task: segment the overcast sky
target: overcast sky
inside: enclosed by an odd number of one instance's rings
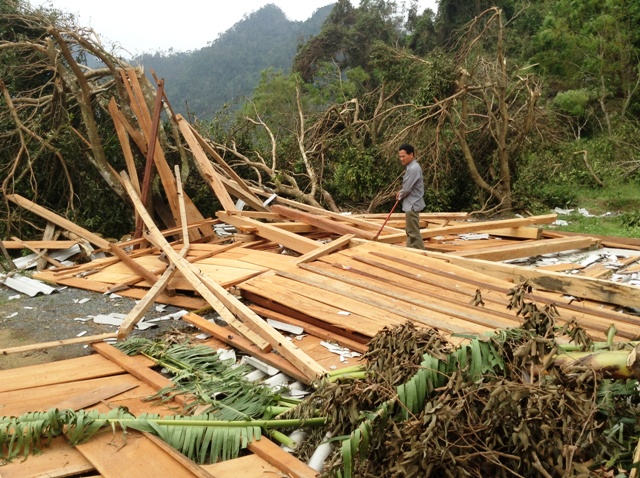
[[[319,8],[335,2],[337,0],[181,0],[174,2],[143,0],[29,0],[33,6],[46,5],[74,14],[80,25],[90,27],[100,34],[103,40],[118,44],[133,54],[156,51],[168,51],[171,47],[176,51],[186,51],[204,47],[247,15],[270,3],[274,4],[281,8],[290,20],[302,21],[307,19]],[[418,4],[421,9],[428,8],[437,11],[437,0],[419,0]],[[359,0],[351,0],[354,5],[359,5]]]

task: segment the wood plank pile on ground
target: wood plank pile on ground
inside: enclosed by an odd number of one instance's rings
[[[421,213],[420,219],[426,251],[405,249],[404,216],[394,213],[383,226],[386,215],[339,214],[270,195],[243,182],[183,117],[176,120],[201,174],[222,206],[216,218],[204,218],[181,190],[179,170],[173,174],[158,146],[151,157],[169,200],[175,226],[161,231],[143,205],[144,185],[139,182],[130,151],[129,136],[144,152],[152,142],[150,114],[137,106],[141,132],[126,124],[116,105],[111,105],[129,170],[120,177],[134,204],[141,231],[138,237],[114,244],[18,195],[7,196],[10,201],[46,219],[51,225],[42,241],[3,240],[3,251],[26,248],[53,267],[43,268],[33,276],[46,282],[104,293],[113,292],[140,300],[117,332],[123,340],[153,302],[175,305],[189,311],[182,319],[211,334],[211,347],[233,347],[309,385],[329,369],[347,366],[319,343],[327,340],[362,354],[369,340],[386,327],[411,322],[421,328],[437,328],[454,342],[523,323],[512,303],[513,288],[526,281],[532,288],[527,297],[539,304],[555,306],[559,325],[577,320],[594,340],[605,340],[612,325],[621,339],[632,340],[640,336],[640,318],[632,312],[640,302],[640,286],[608,280],[611,274],[637,273],[640,241],[546,232],[542,228],[555,221],[555,214],[490,221],[471,220],[466,213]],[[59,407],[106,410],[114,406],[125,405],[134,413],[152,410],[143,398],[166,386],[169,380],[152,369],[154,363],[141,357],[128,357],[96,337],[88,337],[96,355],[32,368],[0,371],[0,400],[4,416]],[[148,434],[133,432],[124,444],[107,432],[74,449],[58,438],[42,456],[0,467],[1,476],[72,476],[89,473],[107,477],[122,476],[123,469],[136,469],[136,476],[266,476],[267,472],[303,477],[316,473],[265,438],[250,445],[248,456],[232,460],[233,464],[196,465]],[[512,261],[536,256],[596,251],[604,246],[617,248],[618,265],[588,264],[520,265]],[[79,243],[91,261],[66,265],[51,258],[49,251],[66,248]],[[304,328],[302,340],[290,340],[266,319]],[[226,326],[201,318],[206,310],[214,310]],[[135,97],[136,82],[123,71]],[[239,210],[234,200],[242,200],[248,210]],[[72,338],[60,337],[60,344],[71,343]],[[52,231],[65,238],[54,241]],[[162,411],[173,414],[168,404]]]

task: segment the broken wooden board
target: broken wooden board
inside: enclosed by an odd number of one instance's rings
[[[532,241],[525,241],[518,244],[511,244],[503,246],[462,251],[453,252],[450,254],[463,257],[493,261],[501,261],[546,254],[571,250],[588,249],[598,247],[599,241],[589,237],[574,237],[557,239]]]
[[[15,240],[2,241],[2,243],[7,249],[23,249],[27,247],[35,249],[66,249],[71,247],[78,243],[78,241],[66,240],[33,240],[29,241]]]
[[[74,233],[91,243],[101,248],[109,248],[109,242],[93,233],[56,214],[33,202],[17,194],[13,194],[11,195],[6,195],[7,199],[32,212],[63,229]]]
[[[424,239],[441,235],[466,233],[482,231],[488,229],[507,228],[523,226],[529,226],[535,224],[547,224],[556,220],[557,214],[550,214],[548,215],[535,216],[527,218],[521,218],[491,221],[486,221],[470,222],[448,226],[421,229],[421,234]],[[377,241],[385,243],[397,243],[406,240],[406,234],[401,234],[393,234],[381,236]]]
[[[177,116],[178,126],[192,153],[197,167],[202,177],[210,187],[225,211],[237,209],[227,190],[222,183],[217,172],[213,168],[210,162],[200,144],[197,140],[189,124],[181,116]]]
[[[321,244],[316,241],[307,238],[252,219],[237,216],[223,212],[218,212],[217,216],[221,221],[239,228],[244,227],[252,229],[255,234],[282,245],[287,248],[302,254],[306,254],[318,248]]]
[[[325,215],[308,213],[291,208],[278,205],[273,205],[272,211],[288,219],[301,222],[310,225],[327,232],[341,235],[350,234],[365,239],[372,240],[376,237],[376,232],[369,230],[365,230],[335,219],[326,217]]]

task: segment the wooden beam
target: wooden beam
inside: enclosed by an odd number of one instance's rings
[[[50,257],[46,253],[48,249],[41,249],[41,250],[31,247],[27,243],[23,243],[24,247],[25,248],[30,250],[38,256],[38,261],[41,257],[56,267],[62,267],[63,265],[58,261]],[[15,236],[11,239],[17,242],[22,242],[20,239]],[[38,271],[40,271],[44,268],[38,268]]]
[[[149,147],[150,147],[150,141],[155,141],[156,144],[153,156],[153,160],[167,197],[168,202],[174,219],[177,224],[179,216],[179,209],[175,179],[167,162],[158,139],[156,138],[151,138],[151,130],[152,124],[151,115],[144,101],[144,96],[134,69],[128,69],[128,82],[125,83],[130,87],[132,98],[136,99],[131,101],[137,105],[137,112],[138,120]],[[204,218],[189,198],[185,194],[185,201],[190,222],[202,221]],[[199,229],[205,236],[214,233],[208,225],[204,224]],[[193,241],[199,237],[198,231],[190,230],[190,237]]]
[[[42,271],[46,266],[47,262],[49,262],[57,267],[62,266],[58,261],[51,262],[52,258],[48,254],[47,248],[42,248],[44,253],[43,257],[39,258],[37,262],[36,271]],[[43,235],[42,240],[45,241],[50,241],[56,239],[60,235],[59,231],[56,235],[56,229],[54,224],[50,222],[47,222]],[[56,266],[55,262],[58,262]]]
[[[185,278],[195,289],[214,309],[225,321],[240,333],[252,341],[263,350],[269,347],[267,341],[248,328],[244,323],[237,319],[227,307],[211,292],[209,283],[205,284],[205,280],[209,279],[176,252],[162,235],[150,216],[137,196],[125,172],[121,172],[125,187],[135,207],[143,220],[149,231],[150,238],[154,241],[155,245],[165,253],[170,261],[175,264]]]
[[[139,301],[129,313],[119,328],[117,335],[118,339],[123,339],[130,334],[134,327],[138,323],[149,308],[163,291],[172,278],[175,272],[175,264],[170,264],[161,277],[149,290],[145,295],[142,300]],[[183,250],[186,252],[186,248]]]
[[[241,177],[236,174],[234,170],[230,167],[205,138],[203,138],[195,128],[191,124],[187,123],[190,129],[192,134],[204,151],[206,153],[214,159],[221,169],[229,175],[230,180],[223,177],[219,177],[225,186],[229,190],[237,197],[241,199],[248,205],[259,211],[268,211],[268,208],[263,206],[263,202],[254,194]],[[177,115],[177,120],[183,119],[181,115]]]
[[[319,215],[351,224],[365,230],[373,231],[375,234],[379,230],[380,226],[377,222],[367,220],[359,215],[343,214],[304,204],[281,197],[276,197],[276,204],[283,204],[299,210],[307,212],[311,214]],[[403,231],[387,226],[383,229],[389,233],[401,233]]]
[[[239,300],[202,272],[194,270],[193,266],[183,258],[179,256],[161,234],[144,208],[127,177],[123,171],[123,180],[128,193],[148,229],[150,234],[167,256],[171,262],[175,264],[185,277],[196,289],[230,325],[258,345],[266,341],[297,368],[301,370],[311,381],[326,373],[326,370],[308,356]],[[237,320],[235,316],[239,317],[242,321]],[[263,345],[263,350],[267,347]]]
[[[237,209],[227,190],[221,182],[218,174],[214,169],[206,155],[194,135],[190,126],[182,116],[178,115],[178,126],[183,136],[190,148],[201,176],[205,180],[220,202],[224,210],[235,210]]]
[[[314,251],[308,253],[299,257],[295,260],[295,264],[299,264],[306,263],[313,261],[325,255],[329,254],[345,247],[348,247],[351,240],[354,236],[350,234],[337,239],[327,243]]]
[[[266,439],[261,439],[249,442],[248,449],[260,457],[292,478],[317,478],[319,473],[278,446],[271,441]]]
[[[494,261],[501,261],[533,256],[577,249],[585,249],[593,247],[598,241],[589,237],[573,237],[575,238],[552,239],[548,240],[528,241],[518,244],[512,244],[503,246],[453,252],[448,253],[456,256]]]
[[[560,292],[578,297],[590,299],[606,303],[630,307],[636,307],[640,302],[640,287],[598,279],[538,270],[533,268],[483,260],[465,258],[442,253],[415,251],[423,255],[444,260],[467,269],[517,283],[527,280],[539,289]]]
[[[327,218],[320,215],[309,213],[278,205],[272,205],[272,211],[286,218],[297,221],[317,227],[322,230],[340,235],[350,234],[356,237],[360,237],[364,239],[373,240],[377,234],[372,231],[368,231],[343,223],[337,221],[332,218]]]
[[[535,216],[527,218],[520,218],[492,221],[471,222],[449,226],[421,229],[421,236],[424,238],[429,238],[441,235],[454,234],[459,234],[482,231],[489,229],[496,229],[508,227],[512,227],[529,226],[533,224],[547,224],[553,222],[557,218],[557,214],[548,214],[550,215]],[[395,243],[404,241],[406,238],[406,233],[394,234],[381,236],[377,241],[384,243]]]
[[[106,339],[116,338],[118,334],[110,333],[106,333],[104,334],[72,338],[32,344],[14,347],[10,348],[0,349],[0,355],[6,355],[38,350],[43,350],[60,346],[80,344],[87,344],[104,341]]]
[[[56,214],[17,194],[6,195],[9,200],[51,222],[62,228],[74,233],[91,243],[101,248],[109,248],[109,242],[93,233]]]
[[[135,274],[143,278],[152,285],[156,284],[158,277],[147,269],[139,264],[131,258],[128,254],[115,244],[111,243],[110,245],[110,249],[124,264],[126,266]]]
[[[335,342],[342,346],[354,351],[361,353],[365,353],[369,346],[365,343],[359,342],[317,325],[262,306],[251,304],[249,307],[261,316],[303,328],[305,332],[322,339]]]
[[[305,254],[315,250],[321,245],[318,242],[272,226],[252,219],[236,216],[220,211],[216,215],[221,221],[239,228],[243,227],[250,228],[259,236],[282,245],[287,248],[300,253]]]
[[[507,228],[491,229],[484,231],[482,231],[492,236],[513,238],[522,239],[529,239],[538,240],[542,238],[542,228],[538,227],[532,227],[522,226],[520,227],[513,227]]]
[[[111,115],[124,156],[129,176],[136,191],[140,195],[140,185],[135,164],[135,161],[129,140],[129,136],[122,120],[119,114],[115,98],[112,97],[108,105],[108,109]]]
[[[306,384],[310,384],[310,379],[280,355],[259,350],[248,340],[240,335],[229,333],[229,330],[209,321],[194,313],[188,313],[180,319],[191,324],[221,341],[247,354],[257,358],[266,363],[280,370],[286,374]]]

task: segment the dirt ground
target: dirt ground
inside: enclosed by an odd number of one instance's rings
[[[32,344],[73,338],[83,335],[94,335],[117,332],[118,326],[94,323],[91,317],[101,314],[107,315],[114,312],[126,315],[136,305],[133,299],[113,297],[79,289],[57,287],[58,291],[48,295],[40,295],[32,298],[0,284],[0,349],[5,349]],[[7,369],[76,357],[93,353],[88,345],[79,344],[62,346],[41,350],[0,355],[0,369]],[[154,322],[155,326],[144,331],[136,329],[132,332],[132,336],[157,337],[174,330],[192,334],[200,334],[199,330],[183,321],[170,318],[165,320]],[[167,306],[162,310],[155,310],[161,304],[154,304],[144,316],[145,322],[180,311],[177,307]]]

